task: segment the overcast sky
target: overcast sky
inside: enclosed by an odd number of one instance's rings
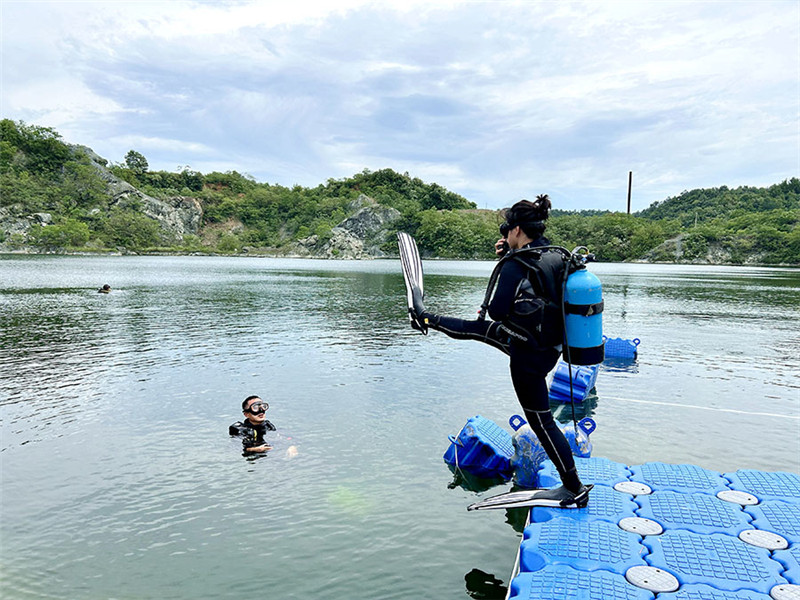
[[[633,171],[633,211],[690,188],[773,184],[800,174],[800,1],[628,2],[365,2],[354,0],[255,2],[25,2],[2,0],[2,77],[0,95],[2,117],[56,128],[67,142],[88,145],[107,160],[120,162],[130,148],[145,154],[151,169],[175,171],[180,164],[202,172],[236,170],[265,183],[312,186],[369,169],[388,168],[443,185],[488,209],[506,206],[521,198],[548,192],[557,208],[626,210],[628,171]]]

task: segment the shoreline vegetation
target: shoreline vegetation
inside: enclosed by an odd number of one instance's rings
[[[359,259],[396,258],[396,231],[405,231],[415,236],[424,259],[494,259],[493,247],[503,218],[500,211],[478,209],[474,203],[442,186],[391,170],[367,171],[309,188],[256,182],[252,177],[233,171],[203,174],[184,166],[173,172],[150,170],[145,156],[131,149],[120,163],[110,163],[87,147],[65,143],[54,129],[3,119],[0,123],[0,254],[139,255],[181,255]],[[627,262],[772,266],[800,266],[800,179],[794,177],[768,187],[713,188],[684,191],[631,215],[619,212],[552,210],[547,233],[553,244],[569,247],[588,246],[601,262]]]

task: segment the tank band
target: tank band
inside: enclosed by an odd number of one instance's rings
[[[570,364],[574,365],[585,366],[598,364],[603,362],[604,358],[604,344],[593,347],[585,348],[570,346],[568,354],[565,349],[564,356],[565,360],[569,360]]]
[[[565,301],[565,310],[567,314],[576,314],[582,316],[590,316],[602,313],[604,309],[604,301],[593,304],[571,304]]]

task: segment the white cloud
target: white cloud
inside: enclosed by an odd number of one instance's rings
[[[785,2],[380,2],[353,0],[346,2],[226,2],[2,3],[2,85],[0,89],[3,116],[56,127],[69,141],[93,145],[100,154],[119,153],[124,145],[139,146],[155,169],[191,162],[202,170],[240,170],[274,183],[312,185],[370,168],[390,167],[447,186],[482,205],[504,206],[517,197],[554,189],[567,208],[605,207],[624,197],[628,170],[634,170],[635,209],[693,187],[716,185],[767,185],[798,173],[798,39],[800,4]]]

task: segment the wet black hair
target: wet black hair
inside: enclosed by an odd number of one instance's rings
[[[251,395],[246,398],[242,403],[242,409],[243,411],[247,409],[247,406],[250,401],[254,399],[260,399],[260,396],[256,395]]]
[[[526,235],[532,239],[536,239],[544,233],[546,226],[544,222],[548,219],[550,209],[552,205],[548,195],[542,194],[537,196],[535,201],[530,201],[525,199],[521,200],[505,211],[504,215],[509,229],[519,226]]]

